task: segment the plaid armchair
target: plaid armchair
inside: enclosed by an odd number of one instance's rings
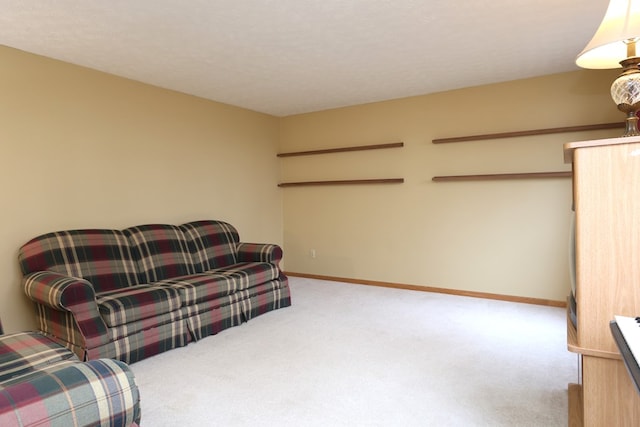
[[[119,361],[104,359],[82,362],[70,350],[37,333],[24,332],[0,336],[0,427],[46,427],[91,426],[112,427],[139,426],[141,416],[138,390],[133,375],[127,365]]]

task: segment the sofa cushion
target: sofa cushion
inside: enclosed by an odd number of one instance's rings
[[[38,370],[50,365],[58,364],[64,361],[74,361],[78,359],[70,350],[56,343],[44,336],[34,332],[22,332],[20,333],[9,334],[0,336],[0,384],[13,378],[21,376],[33,371]]]
[[[224,267],[234,264],[238,262],[236,247],[239,241],[239,236],[237,230],[231,225],[222,221],[208,220],[187,223],[180,226],[186,237],[195,267],[195,272],[199,273]]]
[[[216,273],[204,273],[199,274],[170,279],[154,283],[154,285],[164,286],[168,286],[175,289],[179,292],[182,305],[187,306],[197,303],[214,299],[231,294],[237,291],[238,282],[232,276]]]
[[[100,313],[106,324],[110,327],[118,326],[140,320],[161,315],[179,309],[181,305],[179,294],[177,289],[165,286],[145,285],[138,285],[132,287],[100,294],[96,296],[98,306]]]
[[[136,267],[127,238],[121,231],[114,230],[92,229],[90,230],[76,230],[53,232],[34,238],[21,247],[19,253],[19,262],[24,275],[34,272],[47,270],[74,277],[86,279],[93,284],[96,292],[102,292],[134,285],[139,283]]]
[[[187,306],[215,299],[232,294],[238,291],[250,288],[278,278],[279,273],[275,265],[268,263],[239,263],[228,267],[199,274],[169,279],[154,283],[154,285],[173,287],[179,291],[182,305]]]
[[[178,226],[159,224],[152,224],[126,228],[124,232],[132,246],[132,251],[137,263],[140,276],[140,283],[150,283],[174,277],[183,276],[195,273],[194,267],[185,236],[182,230]]]
[[[247,262],[243,263],[239,263],[211,272],[233,279],[237,290],[245,290],[275,279],[278,279],[279,275],[278,267],[274,264],[261,262]]]

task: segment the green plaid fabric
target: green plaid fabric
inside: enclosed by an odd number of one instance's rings
[[[242,305],[239,299],[245,297],[239,293],[235,293],[218,299],[188,306],[184,308],[186,312],[186,321],[189,329],[193,336],[194,340],[198,340],[207,336],[216,334],[225,329],[239,325],[245,320]]]
[[[39,326],[39,333],[54,341],[58,344],[71,350],[81,360],[87,360],[86,355],[86,349],[92,347],[108,344],[109,337],[103,334],[88,342],[77,325],[75,317],[72,312],[65,312],[53,309],[43,304],[35,304],[36,316]],[[108,332],[108,328],[104,329]]]
[[[154,285],[166,286],[179,291],[183,307],[209,300],[215,299],[232,294],[240,290],[246,289],[278,278],[279,272],[275,265],[267,263],[242,263],[201,274],[170,279],[158,282]]]
[[[91,347],[107,343],[107,327],[100,315],[96,301],[96,296],[92,284],[85,280],[66,276],[57,273],[46,271],[29,274],[23,278],[23,286],[26,294],[35,302],[41,331],[60,338],[64,341],[82,347]]]
[[[124,289],[99,294],[96,298],[100,313],[108,326],[112,327],[134,322],[140,320],[161,315],[179,309],[181,305],[179,294],[177,289],[165,286],[143,285],[139,285]]]
[[[242,292],[248,297],[241,300],[244,317],[248,321],[264,313],[291,305],[291,297],[287,279],[277,280],[262,284]]]
[[[187,329],[183,326],[184,310],[180,309],[163,314],[116,326],[109,328],[109,341],[112,344],[127,337],[139,332],[163,327],[167,325],[171,326],[178,334],[178,327],[181,334]]]
[[[123,362],[105,359],[101,359],[83,363],[64,364],[33,372],[0,386],[0,425],[7,427],[49,426],[56,427],[81,426],[137,426],[140,422],[141,415],[138,390],[132,373]]]
[[[21,247],[19,253],[19,261],[23,274],[46,270],[67,276],[85,279],[92,284],[96,292],[101,292],[129,286],[139,283],[136,266],[131,251],[129,242],[123,231],[113,230],[97,230],[80,230],[62,231],[46,234],[33,239]]]
[[[188,306],[197,303],[218,298],[232,294],[238,290],[238,283],[233,278],[221,273],[210,272],[210,273],[179,277],[158,282],[154,285],[176,289],[179,293],[181,302],[183,306]]]
[[[203,272],[222,268],[237,263],[237,256],[236,246],[239,242],[239,236],[237,230],[231,225],[222,221],[204,220],[183,224],[181,227],[185,234],[195,265],[195,272]]]
[[[4,335],[0,337],[0,383],[4,383],[12,378],[64,361],[77,361],[76,356],[66,348],[59,345],[42,335],[36,333],[26,332]]]
[[[129,368],[121,362],[110,360],[98,360],[85,363],[79,361],[72,352],[40,334],[31,331],[0,336],[0,427],[48,426],[137,426],[140,421],[140,408],[138,390]]]
[[[145,358],[155,355],[174,348],[185,346],[192,340],[192,336],[188,330],[186,322],[181,319],[175,319],[174,321],[151,328],[143,329],[133,326],[140,331],[133,333],[129,332],[121,338],[115,340],[111,342],[106,346],[90,349],[88,353],[89,359],[109,357],[113,357],[128,363],[134,363]],[[128,328],[131,325],[124,325],[117,328],[113,328],[114,332],[119,329],[121,331]]]
[[[128,228],[124,231],[130,242],[137,261],[140,283],[151,283],[169,278],[187,275],[195,272],[192,259],[187,245],[187,241],[180,227],[160,224],[152,224]]]
[[[240,263],[238,264],[231,265],[223,269],[216,270],[216,274],[218,274],[228,278],[234,281],[237,290],[245,290],[279,278],[279,271],[276,265],[267,263]]]
[[[239,243],[236,248],[238,256],[238,262],[261,262],[270,263],[278,266],[283,256],[283,251],[279,246],[272,244],[246,243]]]
[[[186,318],[189,329],[197,340],[210,335],[216,334],[224,329],[238,325],[266,312],[291,305],[290,288],[285,280],[285,287],[280,280],[274,280],[256,287],[238,292],[218,299],[188,306],[184,308],[187,312]]]
[[[23,284],[25,292],[35,303],[39,326],[43,334],[71,350],[81,359],[111,358],[133,362],[239,324],[259,314],[291,304],[287,280],[278,265],[282,257],[282,250],[278,245],[240,242],[237,230],[225,221],[203,220],[180,225],[151,224],[132,227],[122,230],[72,230],[45,234],[26,243],[19,251],[20,265],[24,273]]]

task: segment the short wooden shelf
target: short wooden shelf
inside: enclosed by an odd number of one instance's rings
[[[293,152],[278,153],[276,157],[286,157],[301,156],[314,155],[336,153],[373,150],[382,149],[399,148],[404,146],[404,142],[395,142],[397,143],[378,144],[372,145],[354,146],[337,148],[316,150]]]
[[[568,423],[569,427],[584,427],[583,400],[583,389],[582,385],[578,384],[571,383],[568,387],[568,399],[569,403],[568,412]]]
[[[316,181],[294,182],[286,182],[278,184],[278,187],[289,187],[312,186],[346,185],[350,185],[393,184],[399,184],[404,182],[404,178],[391,178],[389,179],[369,179],[347,180],[330,180]]]
[[[603,350],[591,349],[580,346],[578,342],[578,336],[576,328],[570,320],[569,308],[567,306],[567,349],[571,352],[590,356],[613,359],[621,360],[622,358],[619,352],[615,352]]]
[[[440,176],[434,176],[431,181],[438,182],[447,182],[470,181],[501,180],[536,179],[561,178],[572,178],[572,172],[568,171],[567,172],[561,171],[559,172],[543,172],[521,173],[486,174],[472,175]]]
[[[625,126],[624,122],[618,122],[614,123],[608,123],[592,125],[585,125],[561,127],[540,129],[520,131],[497,133],[476,135],[455,137],[433,139],[431,143],[436,144],[473,141],[496,139],[516,137],[540,135],[561,133],[587,131],[613,129],[626,127]]]

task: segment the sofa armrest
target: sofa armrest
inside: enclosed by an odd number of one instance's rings
[[[54,366],[18,379],[0,387],[0,425],[6,426],[134,426],[139,424],[141,415],[139,392],[130,368],[122,362],[109,359],[98,359],[87,362],[61,366]]]
[[[46,305],[52,308],[63,311],[72,311],[73,308],[82,305],[95,303],[95,293],[91,284],[87,280],[72,277],[49,271],[39,271],[25,276],[23,280],[23,285],[25,292],[34,302]]]
[[[62,313],[58,322],[60,327],[46,327],[45,322],[57,322],[50,318],[45,319],[40,318],[40,325],[43,331],[57,337],[64,339],[68,342],[84,347],[94,347],[108,342],[108,329],[99,312],[93,287],[88,281],[49,271],[41,271],[26,275],[23,279],[24,290],[28,297],[36,303]],[[62,317],[67,313],[71,315],[85,342],[79,343],[69,337],[68,324],[63,324]]]
[[[283,252],[280,246],[273,244],[251,243],[239,242],[236,247],[238,260],[240,262],[266,262],[278,265],[283,256]]]

